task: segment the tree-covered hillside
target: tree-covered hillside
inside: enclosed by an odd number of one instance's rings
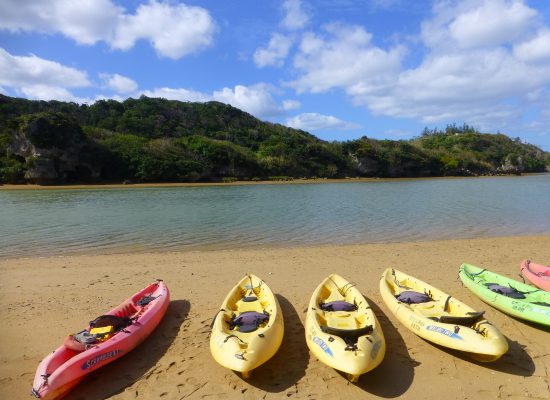
[[[407,141],[374,140],[365,137],[350,142],[325,142],[306,132],[258,120],[249,114],[228,105],[216,102],[190,103],[143,97],[124,101],[102,100],[90,105],[51,101],[36,101],[0,96],[0,182],[26,182],[49,183],[123,181],[201,181],[241,179],[264,179],[277,176],[306,177],[381,176],[387,177],[461,175],[533,172],[543,172],[549,160],[547,152],[500,134],[482,134],[467,126],[449,126],[445,131],[425,130],[419,138]]]

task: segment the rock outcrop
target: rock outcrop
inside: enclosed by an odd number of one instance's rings
[[[90,146],[78,123],[73,119],[61,113],[40,113],[27,116],[21,119],[18,129],[12,133],[12,141],[9,149],[16,155],[25,159],[27,167],[25,178],[28,182],[40,184],[62,183],[72,181],[83,175],[93,180],[100,177],[100,168],[89,163],[83,163],[80,157],[83,149]]]

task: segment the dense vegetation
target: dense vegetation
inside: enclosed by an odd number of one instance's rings
[[[501,134],[482,134],[467,125],[460,127],[452,125],[443,131],[426,129],[420,137],[406,141],[376,140],[364,137],[350,142],[325,142],[303,131],[261,121],[231,106],[217,102],[188,103],[143,97],[124,101],[102,100],[90,105],[51,101],[34,101],[0,96],[0,182],[35,182],[42,183],[87,181],[194,181],[248,179],[308,177],[381,176],[387,177],[418,176],[466,175],[505,173],[542,172],[550,160],[546,152]]]

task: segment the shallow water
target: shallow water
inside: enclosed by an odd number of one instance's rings
[[[550,234],[550,174],[517,177],[408,180],[311,184],[197,187],[97,189],[29,190],[0,191],[0,257],[34,256],[82,253],[175,250],[195,248],[226,248],[273,245],[278,246],[383,242],[539,234]]]

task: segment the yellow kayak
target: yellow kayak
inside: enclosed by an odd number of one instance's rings
[[[436,344],[464,352],[469,356],[479,361],[486,362],[495,361],[508,351],[508,341],[500,332],[483,317],[484,312],[478,312],[453,297],[422,281],[397,270],[389,268],[383,273],[380,283],[380,291],[383,299],[390,310],[399,320],[406,327],[419,336]]]
[[[222,304],[220,310],[213,320],[210,341],[210,350],[215,360],[220,364],[225,367],[241,373],[243,378],[247,378],[251,371],[267,361],[276,353],[282,342],[284,330],[283,316],[279,303],[271,290],[265,282],[253,274],[247,274],[229,293]]]
[[[384,358],[386,346],[384,337],[379,323],[366,300],[354,284],[347,281],[337,274],[331,274],[314,291],[309,304],[305,324],[306,341],[309,348],[316,358],[325,364],[344,373],[351,382],[356,382],[361,374],[368,372],[380,364]]]

